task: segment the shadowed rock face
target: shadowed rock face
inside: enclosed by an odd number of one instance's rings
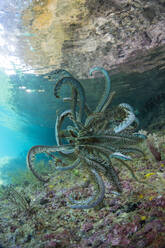
[[[44,0],[42,1],[33,1],[29,8],[25,9],[22,15],[22,22],[30,34],[28,37],[19,37],[18,44],[17,53],[24,63],[35,68],[42,68],[37,72],[43,74],[54,69],[61,68],[68,70],[73,74],[81,78],[86,78],[90,67],[97,66],[101,66],[108,70],[110,70],[119,64],[127,62],[147,50],[161,45],[165,43],[165,1],[161,0],[138,0],[134,1],[126,0],[121,1],[117,0]],[[140,66],[136,65],[137,70],[146,70]]]

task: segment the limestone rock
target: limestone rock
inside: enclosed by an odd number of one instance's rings
[[[165,43],[165,1],[161,0],[145,0],[147,1],[139,0],[134,1],[130,0],[48,0],[37,1],[36,0],[22,13],[22,23],[32,36],[26,37],[26,40],[20,37],[17,53],[24,63],[30,66],[34,69],[40,68],[36,73],[43,74],[54,69],[62,68],[67,70],[79,78],[86,78],[90,67],[97,66],[101,66],[109,70],[122,63],[126,62],[140,53],[144,53],[149,49],[159,46]]]

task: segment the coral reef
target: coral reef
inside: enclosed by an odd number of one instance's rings
[[[81,84],[68,72],[59,70],[54,76],[54,81],[56,82],[55,95],[59,97],[59,90],[64,84],[71,85],[71,97],[63,98],[64,102],[71,104],[71,109],[66,109],[63,113],[58,115],[55,126],[57,146],[51,148],[36,146],[30,150],[30,165],[32,172],[28,169],[16,174],[12,173],[13,186],[0,186],[0,247],[5,248],[11,247],[62,248],[82,248],[86,247],[99,248],[115,247],[120,248],[164,248],[165,240],[165,154],[165,134],[163,130],[151,134],[144,130],[136,131],[138,122],[130,105],[123,104],[112,107],[111,103],[114,93],[109,91],[112,89],[107,76],[105,91],[99,102],[92,112],[88,105]],[[92,208],[82,209],[83,204],[90,206],[98,200],[105,187],[104,198]],[[38,157],[33,151],[41,152],[46,155],[46,164],[44,156],[34,165],[33,159]],[[88,148],[89,143],[105,149]],[[83,128],[86,122],[94,131]],[[106,162],[115,169],[109,172]],[[80,165],[75,166],[76,159],[81,159]],[[118,184],[122,190],[123,194],[117,192],[117,188]],[[67,196],[73,205],[68,208]],[[108,132],[101,136],[102,132],[107,130],[106,125],[109,125]],[[109,180],[108,173],[117,176]],[[92,179],[88,177],[93,169]],[[103,152],[107,148],[109,156]],[[92,193],[95,189],[92,185],[96,186],[96,193]],[[114,147],[115,151],[108,151]],[[78,205],[78,209],[71,208]],[[79,154],[76,153],[77,146]],[[140,184],[138,178],[142,179]],[[136,142],[142,141],[145,136],[144,142]],[[83,143],[83,149],[80,148]]]
[[[150,183],[153,187],[148,187],[147,184],[140,184],[128,175],[127,170],[122,166],[118,175],[122,175],[123,180],[121,182],[123,190],[123,195],[111,194],[113,186],[105,179],[106,189],[103,205],[98,208],[86,209],[72,209],[67,207],[66,197],[72,192],[76,190],[82,195],[86,189],[75,183],[81,176],[75,172],[70,175],[70,171],[62,172],[57,172],[49,182],[44,184],[26,184],[26,181],[21,184],[13,186],[18,192],[24,191],[26,195],[30,195],[31,201],[31,205],[35,210],[28,216],[24,210],[18,211],[18,207],[9,200],[4,197],[1,185],[0,192],[0,241],[1,247],[23,247],[27,248],[31,247],[44,248],[48,247],[79,248],[89,247],[96,248],[116,247],[119,248],[143,248],[163,248],[165,243],[164,230],[165,232],[165,196],[164,192],[165,186],[165,137],[163,133],[148,134],[141,130],[158,150],[161,154],[161,161],[157,162],[144,141],[139,147],[145,151],[146,157],[140,157],[136,153],[134,159],[134,170],[139,176],[143,177],[146,182]]]

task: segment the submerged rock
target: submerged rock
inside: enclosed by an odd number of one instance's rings
[[[42,68],[38,73],[44,73],[59,68],[67,69],[68,71],[81,78],[86,78],[89,68],[96,66],[101,66],[108,70],[112,69],[116,65],[127,62],[136,55],[147,50],[161,45],[165,43],[164,35],[165,31],[165,19],[164,14],[165,10],[164,1],[148,0],[144,2],[143,0],[134,1],[126,0],[122,1],[116,0],[105,0],[101,1],[97,0],[62,0],[50,0],[48,1],[45,0],[41,1],[34,1],[29,8],[25,9],[22,15],[22,22],[25,26],[28,34],[33,34],[26,37],[20,36],[18,42],[19,44],[17,52],[24,63],[35,68]],[[135,70],[146,70],[139,64]]]

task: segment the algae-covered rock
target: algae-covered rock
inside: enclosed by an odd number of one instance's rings
[[[101,66],[109,70],[115,65],[125,62],[129,60],[139,53],[139,51],[144,51],[162,44],[164,44],[164,39],[165,27],[164,23],[165,19],[164,14],[164,1],[148,0],[144,2],[143,0],[134,1],[126,0],[122,1],[116,0],[106,0],[102,1],[96,0],[45,0],[41,1],[32,1],[32,4],[22,13],[22,22],[30,34],[34,34],[27,37],[20,37],[18,43],[19,44],[17,52],[22,61],[34,68],[43,68],[37,73],[42,73],[50,71],[55,68],[61,68],[66,69],[79,77],[86,77],[88,73],[88,69],[94,66]]]

